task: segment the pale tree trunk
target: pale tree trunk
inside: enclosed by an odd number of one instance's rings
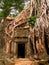
[[[31,4],[30,15],[31,16],[32,15],[33,7],[33,1],[35,0],[31,0],[30,2]]]

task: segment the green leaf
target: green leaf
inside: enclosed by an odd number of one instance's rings
[[[28,20],[29,25],[34,26],[34,25],[36,21],[37,16],[31,16]]]

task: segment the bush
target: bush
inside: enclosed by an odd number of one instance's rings
[[[28,21],[29,25],[31,25],[33,27],[36,21],[37,16],[33,16],[29,17]]]

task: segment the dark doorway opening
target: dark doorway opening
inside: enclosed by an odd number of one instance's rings
[[[25,58],[25,44],[20,44],[22,43],[18,44],[18,58]]]

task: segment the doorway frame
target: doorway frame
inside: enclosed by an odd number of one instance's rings
[[[26,48],[27,50],[27,45],[26,47],[27,43],[25,42],[17,42],[16,45],[17,49],[16,47],[16,56],[18,59],[18,44],[25,44],[25,57],[23,58],[26,58],[27,52]]]

